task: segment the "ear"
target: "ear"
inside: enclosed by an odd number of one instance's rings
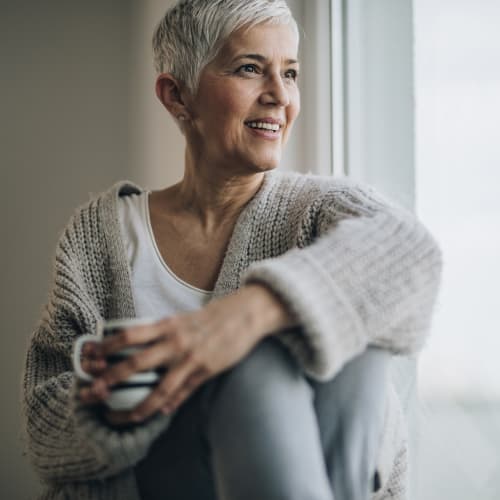
[[[157,77],[155,87],[157,97],[167,110],[172,114],[175,119],[186,120],[189,118],[189,114],[182,96],[182,90],[183,88],[175,78],[171,74],[163,73]]]

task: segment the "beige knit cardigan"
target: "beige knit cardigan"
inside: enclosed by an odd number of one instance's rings
[[[344,364],[371,344],[385,348],[396,354],[412,354],[420,349],[428,332],[441,274],[441,253],[433,238],[413,214],[390,203],[370,188],[345,179],[281,173],[276,171],[267,173],[258,192],[242,211],[232,234],[214,291],[214,298],[230,293],[250,281],[258,281],[270,287],[300,320],[301,328],[282,332],[278,336],[300,363],[305,373],[319,380],[334,376]],[[23,410],[29,457],[46,487],[43,499],[139,499],[132,467],[146,455],[151,442],[169,426],[169,416],[157,416],[147,423],[125,430],[117,430],[107,425],[94,410],[81,406],[75,396],[76,384],[70,361],[71,346],[78,335],[96,331],[97,320],[135,316],[130,274],[118,217],[118,197],[142,191],[131,183],[122,182],[92,199],[76,211],[62,234],[55,253],[53,282],[47,305],[29,343],[23,381]],[[402,499],[405,495],[406,448],[398,400],[393,396],[387,410],[385,430],[378,466],[383,485],[375,499]]]

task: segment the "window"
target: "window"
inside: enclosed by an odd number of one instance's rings
[[[444,280],[429,345],[421,357],[420,379],[421,395],[427,403],[427,416],[424,420],[420,493],[422,499],[446,498],[491,500],[498,498],[500,461],[498,450],[500,445],[500,374],[498,359],[500,351],[500,334],[496,314],[500,308],[500,262],[500,142],[498,138],[500,109],[500,31],[500,2],[493,0],[414,0],[415,21],[416,159],[416,186],[417,212],[438,239],[445,256]]]
[[[348,175],[371,184],[399,203],[416,212],[440,243],[445,259],[444,279],[429,343],[419,359],[420,417],[418,426],[410,429],[418,434],[413,444],[412,500],[472,499],[491,500],[498,498],[500,461],[500,372],[496,358],[500,352],[500,333],[495,314],[500,308],[500,167],[500,142],[497,135],[500,125],[500,2],[492,0],[389,0],[382,2],[370,0],[329,0],[332,11],[331,30],[342,30],[333,36],[333,71],[337,73],[333,81],[334,131],[342,126],[343,168]],[[334,112],[340,80],[342,114]]]

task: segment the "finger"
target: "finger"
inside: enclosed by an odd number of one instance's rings
[[[141,421],[149,417],[160,410],[164,406],[168,403],[170,396],[181,386],[183,382],[187,380],[192,372],[194,366],[189,362],[181,362],[170,369],[153,392],[134,410],[132,416],[135,421]]]
[[[88,341],[84,343],[82,347],[81,352],[84,357],[88,357],[92,358],[100,356],[99,355],[99,344],[101,343],[90,341]]]
[[[104,368],[103,363],[105,364],[105,358],[98,354],[97,350],[96,343],[90,341],[83,344],[81,351],[80,360],[80,365],[83,371],[92,375],[98,372]]]
[[[132,412],[130,411],[124,411],[108,410],[105,414],[106,420],[111,424],[115,426],[122,426],[131,424],[133,421],[131,416]]]
[[[107,365],[106,361],[102,358],[96,359],[83,358],[81,362],[81,366],[83,371],[93,376],[98,376],[106,369]]]
[[[166,334],[171,330],[172,318],[165,319],[148,325],[140,325],[122,330],[114,335],[107,337],[96,347],[102,356],[106,356],[119,351],[128,347],[137,346],[151,343],[157,340]]]
[[[184,387],[188,387],[188,382],[193,375],[198,371],[199,367],[193,363],[190,358],[187,358],[171,367],[163,379],[161,383],[164,387],[164,393],[166,396],[166,401],[170,400],[171,397],[175,395],[178,391]]]
[[[78,394],[79,400],[85,405],[90,405],[102,402],[109,396],[109,392],[106,391],[102,392],[97,392],[93,390],[90,386],[84,386],[79,389]]]
[[[162,413],[166,414],[170,414],[181,406],[196,390],[208,378],[206,374],[203,370],[199,370],[190,376],[181,389],[174,394],[170,396],[165,404],[161,409]]]
[[[126,380],[131,376],[137,373],[168,365],[180,356],[175,351],[174,346],[166,340],[164,342],[158,343],[146,349],[128,357],[124,360],[120,362],[110,366],[100,374],[99,378],[95,380],[93,385],[97,386],[104,385],[110,387],[118,383]]]

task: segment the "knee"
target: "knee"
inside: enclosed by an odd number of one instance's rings
[[[327,382],[312,382],[316,397],[316,404],[319,414],[335,412],[341,418],[351,421],[359,419],[368,425],[376,419],[380,419],[384,413],[389,384],[389,372],[391,360],[391,354],[378,348],[370,348],[346,364],[340,372],[331,380]],[[331,407],[334,402],[335,408]]]
[[[362,353],[350,361],[337,376],[341,380],[347,378],[352,383],[366,387],[384,390],[387,383],[390,365],[392,358],[391,354],[387,351],[373,347],[369,347]]]
[[[379,349],[370,348],[345,366],[335,379],[329,382],[316,385],[316,403],[328,458],[328,467],[335,495],[339,498],[368,498],[372,488],[376,465],[376,459],[381,441],[387,404],[386,397],[389,385],[389,370],[391,358],[390,354]]]
[[[365,352],[350,362],[339,376],[338,385],[339,392],[350,393],[351,397],[347,398],[342,394],[343,399],[347,399],[346,408],[349,418],[361,425],[377,429],[381,428],[385,412],[389,387],[391,355],[386,351],[376,348],[368,348]]]
[[[312,399],[312,392],[304,377],[298,364],[280,343],[274,339],[266,339],[257,345],[253,351],[237,365],[221,377],[216,392],[216,398],[228,396],[234,401],[243,396],[247,401],[255,397],[260,400],[268,398],[279,399],[281,395],[285,394],[291,397],[299,395]]]

